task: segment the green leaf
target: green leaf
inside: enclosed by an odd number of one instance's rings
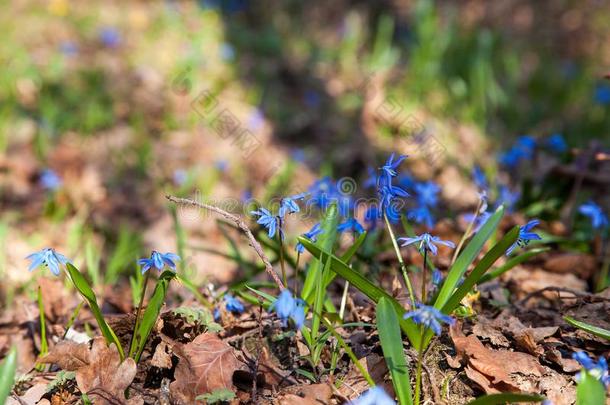
[[[125,356],[121,343],[115,333],[105,320],[99,306],[94,292],[89,284],[82,274],[70,263],[67,263],[66,268],[72,282],[75,287],[86,301],[98,325],[103,336],[108,344],[114,343],[116,346],[122,362]]]
[[[400,320],[400,324],[402,329],[407,335],[414,348],[418,349],[421,338],[419,328],[410,320],[406,321],[402,319],[403,314],[406,312],[402,305],[382,289],[373,284],[365,277],[352,269],[340,259],[321,249],[306,238],[300,237],[298,239],[309,252],[316,257],[320,257],[320,260],[325,260],[329,255],[331,259],[330,269],[343,278],[373,301],[377,303],[381,297],[387,298],[392,304]]]
[[[318,242],[325,251],[332,251],[332,249],[336,240],[337,231],[337,227],[339,219],[338,210],[336,204],[332,204],[326,211],[326,215],[322,222],[323,233],[320,234],[318,238]],[[321,276],[321,262],[318,260],[319,256],[314,254],[314,258],[311,263],[309,270],[305,279],[301,296],[310,306],[313,302],[317,278]]]
[[[16,346],[12,346],[7,356],[4,360],[0,366],[0,403],[4,404],[10,393],[15,380],[15,376],[17,365],[17,351],[15,347]]]
[[[479,230],[459,256],[451,268],[444,283],[438,295],[434,305],[438,309],[442,309],[453,294],[456,287],[463,275],[478,255],[487,241],[495,231],[504,213],[504,207],[500,206],[496,211]]]
[[[576,405],[604,405],[606,402],[606,390],[603,384],[597,379],[586,371],[582,371],[580,374],[580,380],[577,385],[576,396]]]
[[[530,250],[519,255],[511,258],[503,265],[489,272],[481,277],[477,283],[480,284],[491,280],[496,278],[520,264],[528,260],[532,257],[543,252],[550,250],[550,248],[547,247],[543,248],[539,248]]]
[[[394,389],[401,405],[412,405],[413,403],[408,365],[404,354],[399,321],[392,305],[386,298],[382,297],[377,304],[376,311],[377,327],[384,356],[387,366],[390,371]]]
[[[208,404],[215,404],[221,402],[227,402],[231,401],[236,398],[235,392],[225,388],[215,390],[210,393],[203,394],[196,397],[196,401],[204,401]]]
[[[542,402],[545,398],[539,395],[522,393],[501,393],[497,394],[484,395],[468,403],[467,405],[501,405],[509,403],[534,402]]]
[[[594,335],[605,339],[610,340],[610,331],[606,329],[595,326],[575,319],[569,316],[564,316],[564,320],[573,326],[577,328],[581,329]]]
[[[137,330],[135,330],[130,349],[129,356],[134,358],[135,361],[138,362],[143,351],[148,337],[154,326],[158,318],[163,305],[169,284],[172,279],[176,277],[176,274],[172,271],[167,270],[160,275],[152,295],[145,310],[141,320],[138,325]]]
[[[474,286],[477,282],[499,257],[503,255],[506,251],[517,239],[519,235],[519,227],[515,226],[512,230],[507,233],[499,242],[495,244],[492,248],[478,263],[469,275],[465,279],[458,289],[453,293],[442,308],[441,311],[446,314],[450,314],[458,305],[462,299]]]

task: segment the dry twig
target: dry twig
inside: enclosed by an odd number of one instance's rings
[[[245,234],[249,241],[249,245],[252,247],[263,262],[266,270],[269,275],[282,291],[285,288],[282,282],[274,270],[269,259],[267,257],[258,241],[254,237],[251,231],[245,222],[238,216],[230,213],[220,208],[213,205],[203,203],[189,199],[176,197],[170,195],[166,195],[167,199],[177,204],[188,205],[211,211],[236,224]]]

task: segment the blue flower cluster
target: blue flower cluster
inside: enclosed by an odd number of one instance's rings
[[[365,392],[361,395],[354,401],[350,402],[351,405],[396,405],[395,401],[379,386],[374,386]]]
[[[46,169],[42,171],[39,179],[40,185],[46,190],[51,191],[55,191],[62,187],[62,181],[58,174],[54,171],[50,169]]]
[[[396,200],[400,198],[408,197],[409,193],[400,186],[393,185],[393,180],[398,174],[397,170],[400,165],[407,157],[406,155],[399,155],[396,159],[394,153],[392,153],[384,165],[379,169],[380,173],[377,179],[377,191],[379,199],[379,214],[381,215],[385,214],[390,222],[397,222],[400,218],[400,214],[399,209],[393,205]]]
[[[245,309],[241,301],[237,298],[230,294],[225,294],[223,299],[225,303],[225,306],[226,310],[235,314],[239,314],[243,313]]]
[[[304,237],[312,241],[312,242],[316,242],[317,240],[317,236],[322,233],[324,232],[322,228],[320,223],[316,223],[309,231],[301,235]],[[297,252],[301,254],[304,253],[304,247],[300,242],[298,243],[297,243],[295,248]]]
[[[281,321],[283,326],[287,327],[289,318],[293,323],[298,330],[303,326],[305,319],[305,304],[302,300],[295,298],[289,290],[284,289],[270,307],[271,310],[275,312]]]
[[[545,139],[543,139],[538,142],[532,136],[526,135],[519,137],[513,146],[506,151],[500,154],[498,158],[499,163],[506,168],[513,169],[520,165],[521,162],[532,160],[537,147],[545,148],[550,151],[561,154],[565,153],[568,149],[568,146],[562,134],[558,133],[554,133]]]

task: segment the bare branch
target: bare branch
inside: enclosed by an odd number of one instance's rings
[[[203,203],[189,199],[176,197],[170,195],[166,195],[167,199],[177,204],[188,205],[211,211],[236,224],[245,234],[249,241],[249,245],[252,247],[263,262],[266,270],[269,275],[282,291],[285,288],[282,282],[274,270],[269,259],[264,252],[259,242],[255,238],[248,226],[239,216],[232,214],[216,206]]]

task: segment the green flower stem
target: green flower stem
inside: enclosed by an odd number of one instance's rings
[[[418,357],[416,375],[415,391],[414,400],[414,405],[419,405],[420,403],[421,388],[422,378],[421,379],[422,373],[422,368],[424,353],[424,348],[423,350],[424,345],[420,345],[418,352]],[[423,325],[421,325],[421,331],[420,333],[422,343],[424,339],[425,329]]]
[[[130,345],[130,348],[133,348],[136,334],[139,324],[143,305],[146,291],[148,282],[150,277],[150,268],[146,273],[143,283],[141,294],[136,314],[136,317],[133,331],[132,338]]]
[[[401,269],[402,274],[404,279],[408,290],[411,302],[411,305],[414,309],[416,301],[412,285],[408,276],[404,262],[395,236],[390,223],[388,219],[386,213],[383,214],[385,221],[386,225],[390,234],[391,240],[399,262]]]
[[[473,218],[470,222],[457,247],[454,251],[454,253],[451,261],[451,265],[453,265],[457,259],[458,255],[466,240],[469,237],[475,222],[478,217],[482,205],[482,201],[480,198],[476,209],[474,213]]]

